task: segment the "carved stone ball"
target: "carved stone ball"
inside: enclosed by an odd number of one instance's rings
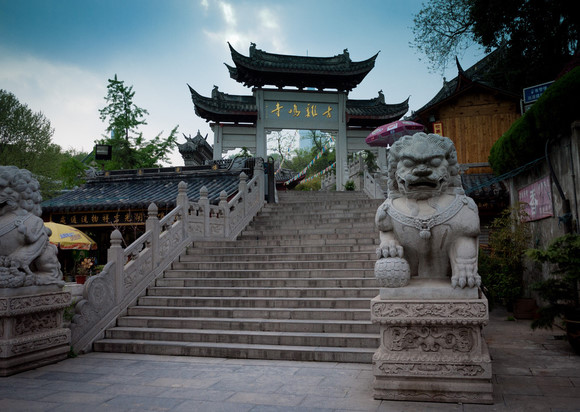
[[[382,258],[376,261],[374,271],[376,279],[377,279],[381,287],[393,288],[406,286],[410,280],[410,267],[408,263],[404,258],[398,257],[391,257],[387,258]]]

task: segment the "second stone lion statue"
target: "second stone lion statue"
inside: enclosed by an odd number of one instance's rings
[[[440,278],[451,277],[452,287],[478,287],[481,281],[477,271],[478,263],[478,236],[480,231],[477,207],[472,199],[465,195],[461,184],[455,147],[449,138],[433,134],[418,133],[411,136],[405,136],[400,139],[390,148],[388,156],[388,198],[377,210],[376,223],[380,232],[380,246],[377,251],[378,258],[406,258],[410,268],[410,275],[420,278]]]
[[[39,189],[39,183],[29,171],[12,166],[0,166],[0,288],[14,288],[18,287],[52,285],[63,286],[62,274],[58,259],[56,246],[49,242],[50,230],[46,228],[40,216],[42,212],[40,204],[42,200]]]

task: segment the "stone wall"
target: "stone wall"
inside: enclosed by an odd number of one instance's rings
[[[572,228],[578,230],[578,218],[579,206],[576,199],[580,199],[580,121],[576,121],[571,126],[571,131],[570,135],[552,139],[549,148],[549,155],[555,175],[561,187],[565,197],[569,201],[572,215]],[[544,248],[555,238],[565,234],[563,199],[560,195],[555,183],[555,179],[551,177],[551,188],[553,203],[553,216],[538,220],[529,222],[532,236],[531,247],[538,248]],[[518,201],[518,190],[550,175],[550,170],[547,162],[544,158],[532,167],[507,181],[510,192],[510,204],[515,205]],[[547,268],[543,268],[528,261],[528,269],[524,277],[524,284],[527,294],[531,294],[531,285],[537,281],[548,276]]]

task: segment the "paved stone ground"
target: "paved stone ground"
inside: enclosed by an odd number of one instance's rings
[[[245,360],[216,358],[199,358],[122,354],[92,353],[10,377],[0,378],[0,411],[172,411],[260,411],[468,411],[580,411],[580,356],[574,355],[566,341],[554,337],[563,335],[561,331],[531,331],[528,321],[508,321],[506,312],[497,309],[491,312],[491,321],[485,332],[493,359],[495,405],[440,404],[373,400],[371,365],[330,363]]]

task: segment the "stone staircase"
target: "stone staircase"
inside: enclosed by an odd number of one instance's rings
[[[378,233],[374,225],[374,216],[380,201],[370,199],[360,192],[284,192],[279,194],[280,203],[267,205],[235,242],[196,242],[147,291],[117,322],[117,326],[106,331],[104,339],[94,343],[94,351],[144,353],[151,354],[316,361],[369,362],[380,344],[378,326],[370,323],[370,300],[380,292],[374,276],[375,249],[378,243]]]

